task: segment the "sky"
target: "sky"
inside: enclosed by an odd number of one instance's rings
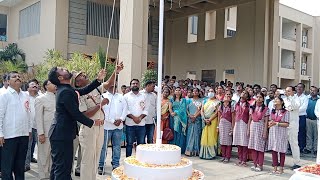
[[[315,16],[320,16],[320,0],[280,0],[280,4],[281,3],[288,6],[301,11],[309,14]]]

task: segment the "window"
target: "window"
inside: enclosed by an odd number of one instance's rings
[[[205,81],[209,83],[213,83],[215,82],[216,74],[216,70],[202,70],[202,76],[201,81]]]
[[[224,37],[227,38],[234,37],[236,35],[237,23],[237,6],[233,7],[229,7],[225,9],[225,26]]]
[[[100,4],[88,1],[87,8],[87,34],[90,35],[102,37],[108,37],[109,33],[109,28],[111,24],[112,8],[112,6],[104,5],[105,4]],[[111,38],[114,39],[119,39],[119,32],[120,14],[120,10],[119,8],[115,8],[112,27],[111,32]]]
[[[41,6],[40,1],[26,8],[21,10],[19,13],[19,38],[23,38],[35,35],[40,33],[40,16]]]
[[[0,41],[7,41],[7,15],[1,14],[0,15]]]
[[[191,16],[192,20],[192,27],[191,34],[197,35],[198,21],[198,16]]]
[[[205,39],[206,41],[209,40],[215,39],[216,33],[216,11],[208,11],[210,12],[206,12],[206,16],[205,29]]]
[[[230,8],[227,8],[227,21],[230,21]]]
[[[198,42],[197,41],[198,25],[198,16],[196,15],[191,15],[193,16],[189,16],[188,21],[188,43]]]

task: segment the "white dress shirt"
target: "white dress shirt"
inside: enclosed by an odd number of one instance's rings
[[[104,129],[109,130],[121,129],[123,128],[123,124],[122,122],[119,126],[114,125],[115,120],[117,119],[121,119],[123,123],[124,120],[125,121],[127,114],[127,105],[122,94],[116,93],[114,94],[107,92],[102,95],[103,97],[108,99],[109,101],[110,102],[102,107],[105,115],[105,120]]]
[[[232,101],[233,100],[237,102],[240,100],[240,95],[239,95],[236,93],[234,93],[232,97]]]
[[[289,114],[289,128],[299,128],[299,116],[300,100],[295,94],[294,96],[290,96],[286,97],[283,98],[286,110],[288,110]]]
[[[8,90],[4,87],[3,87],[1,88],[0,89],[0,95]]]
[[[37,128],[35,117],[35,100],[37,96],[35,97],[29,95],[30,103],[30,119],[32,124],[32,128],[34,129],[38,129]]]
[[[132,115],[137,117],[143,114],[146,115],[148,115],[147,107],[145,104],[146,100],[144,95],[143,95],[139,92],[138,94],[134,94],[132,91],[124,95],[124,99],[127,104],[127,108],[128,110],[127,114],[132,114]],[[145,126],[145,118],[143,118],[139,124],[136,124],[131,118],[127,117],[125,122],[127,126]]]
[[[148,114],[145,119],[146,120],[146,124],[154,124],[154,117],[156,116],[156,112],[157,98],[156,94],[152,92],[150,93],[148,93],[145,89],[139,92],[141,93],[141,94],[145,96],[146,103],[147,111],[148,109]]]
[[[6,139],[18,137],[23,136],[29,136],[29,132],[31,132],[30,109],[30,102],[29,97],[25,92],[21,91],[19,93],[10,87],[8,87],[7,91],[4,93],[0,95],[0,137],[4,137]]]
[[[308,104],[308,97],[303,93],[299,96],[298,94],[297,97],[299,98],[300,102],[299,112],[299,116],[306,115],[307,115],[306,111]]]
[[[316,105],[314,111],[315,114],[318,120],[320,119],[320,99],[318,99],[316,103]]]
[[[272,113],[272,109],[276,108],[274,106],[274,99],[270,101],[268,105],[269,113],[270,115]]]

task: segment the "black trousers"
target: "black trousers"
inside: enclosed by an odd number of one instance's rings
[[[50,140],[51,148],[52,164],[50,176],[50,180],[71,180],[71,173],[73,158],[73,140],[69,141],[69,140],[64,141]]]
[[[2,148],[1,161],[2,180],[24,180],[25,178],[25,161],[28,148],[29,136],[22,136],[14,138],[6,139],[5,138],[5,142]],[[15,178],[13,178],[13,173],[14,175]]]

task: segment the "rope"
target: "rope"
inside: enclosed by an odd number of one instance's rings
[[[111,21],[109,30],[108,41],[107,47],[106,58],[104,69],[106,69],[107,61],[109,50],[109,46],[111,34],[111,31],[113,23],[113,19],[115,4],[115,0],[113,2],[113,7]],[[107,153],[109,138],[108,139],[109,130],[107,130],[107,135],[106,133],[107,141],[106,143],[105,141],[106,149],[105,147],[106,152],[105,153],[105,157],[103,167],[102,175],[104,175],[105,171],[106,161],[107,157]],[[115,87],[117,81],[118,75],[116,72],[115,77],[113,84],[114,87],[113,92],[113,97],[115,93],[118,87],[118,85],[116,89]],[[118,45],[116,60],[115,66],[115,70],[116,70],[119,62],[119,47]],[[125,5],[125,9],[124,20],[126,19],[127,15],[127,5],[129,0],[127,0]],[[119,38],[120,40],[120,35],[122,35],[123,28],[124,22],[123,20],[122,23],[120,25],[120,31]],[[102,93],[104,88],[102,85]],[[109,115],[110,113],[111,107],[110,109],[109,107]],[[102,108],[101,105],[100,103],[100,108]],[[104,80],[103,81],[104,83]]]

